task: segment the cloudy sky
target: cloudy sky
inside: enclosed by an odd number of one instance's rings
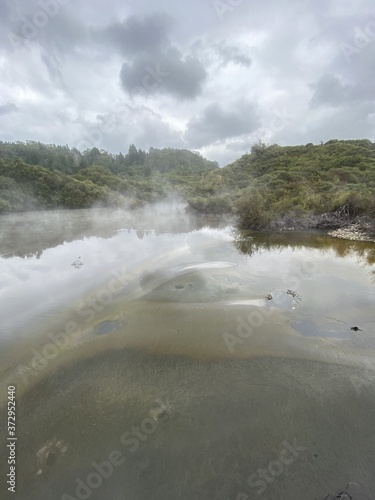
[[[318,143],[334,138],[367,138],[375,140],[375,4],[372,0],[191,0],[187,3],[174,0],[0,0],[0,141],[35,140],[47,143],[65,144],[82,149],[95,146],[112,152],[127,151],[130,143],[142,148],[177,147],[199,150],[203,155],[224,165],[246,152],[259,138],[267,143],[290,144]]]

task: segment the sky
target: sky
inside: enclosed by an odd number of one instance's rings
[[[260,140],[268,144],[292,145],[325,142],[331,139],[375,138],[375,4],[370,0],[193,0],[187,3],[174,0],[0,0],[0,141],[31,140],[66,145],[83,150],[94,147],[116,153],[127,152],[131,142],[141,149],[171,147],[192,149],[224,166],[249,151],[252,145]]]

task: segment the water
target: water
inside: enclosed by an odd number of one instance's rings
[[[13,499],[217,499],[318,500],[345,490],[356,499],[375,499],[375,435],[373,431],[375,408],[375,323],[374,318],[375,244],[332,239],[319,233],[263,235],[249,232],[238,233],[221,221],[189,219],[180,205],[155,207],[151,212],[91,211],[51,212],[7,216],[0,219],[0,423],[1,498],[9,498],[4,473],[7,469],[5,401],[8,384],[17,386],[17,491]]]

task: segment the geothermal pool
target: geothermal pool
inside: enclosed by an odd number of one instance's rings
[[[39,499],[143,499],[324,500],[344,490],[355,499],[375,499],[375,305],[375,244],[334,239],[317,232],[306,233],[264,234],[237,231],[222,221],[187,218],[181,205],[159,205],[151,211],[128,212],[103,210],[53,211],[0,217],[0,442],[1,498]],[[16,387],[16,495],[7,491],[6,476],[8,461],[6,399],[9,385]]]

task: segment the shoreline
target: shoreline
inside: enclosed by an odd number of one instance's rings
[[[375,242],[375,219],[368,216],[355,217],[346,215],[342,215],[338,213],[328,213],[319,215],[312,215],[305,217],[301,217],[285,216],[275,221],[272,221],[268,229],[272,231],[280,231],[278,232],[291,231],[319,230],[332,237],[337,238],[354,241]]]
[[[276,232],[288,232],[318,230],[334,238],[343,239],[353,241],[371,242],[375,243],[375,218],[365,215],[355,217],[340,210],[337,212],[303,216],[299,215],[285,215],[270,222],[268,226],[256,231],[265,232],[263,233]],[[61,207],[56,208],[31,210],[29,211],[12,212],[0,214],[0,217],[6,217],[14,215],[21,216],[25,214],[36,214],[41,211],[52,213],[67,213],[76,210],[84,210],[89,211],[94,208],[115,211],[121,210],[134,211],[134,207],[97,207],[73,209]],[[256,230],[251,227],[240,227],[236,221],[236,217],[232,214],[202,213],[195,211],[193,213],[187,214],[198,219],[209,219],[213,222],[218,223],[222,222],[227,219],[227,225],[232,225],[240,230]],[[146,206],[137,208],[149,208]]]
[[[337,238],[354,241],[373,242],[375,243],[375,235],[374,228],[369,227],[365,227],[359,223],[353,223],[348,225],[341,228],[329,231],[327,234],[332,237]]]

